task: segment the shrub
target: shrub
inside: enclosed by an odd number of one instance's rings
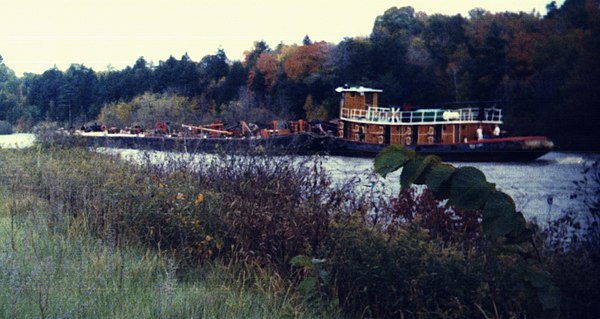
[[[68,131],[64,129],[56,122],[40,122],[33,128],[33,132],[36,136],[37,143],[46,149],[59,148],[67,148],[81,146],[85,146],[85,140],[72,134]]]
[[[600,163],[596,162],[591,166],[584,169],[586,176],[580,181],[576,181],[578,189],[586,197],[587,211],[566,211],[560,218],[550,221],[548,227],[544,229],[538,229],[538,239],[542,248],[542,255],[554,280],[563,294],[562,303],[564,318],[600,318],[600,306],[597,301],[600,297]]]
[[[330,189],[331,181],[325,174],[320,163],[294,163],[291,158],[248,157],[229,157],[211,166],[196,178],[205,182],[205,186],[220,194],[223,203],[221,214],[229,229],[228,235],[230,243],[235,245],[238,252],[261,263],[266,263],[274,265],[281,269],[287,268],[287,260],[299,254],[316,253],[329,231],[329,215],[332,211],[335,199],[338,194]]]
[[[101,111],[98,117],[98,121],[107,125],[122,128],[129,126],[138,125],[147,129],[154,128],[158,118],[162,121],[171,123],[172,128],[179,128],[181,124],[189,124],[195,122],[199,115],[197,111],[198,107],[195,101],[192,101],[185,97],[171,94],[160,94],[147,93],[135,97],[129,102],[115,102],[104,106]]]
[[[409,219],[398,219],[398,211],[389,210],[377,216],[376,222],[373,215],[356,213],[338,220],[330,233],[330,253],[327,260],[328,271],[335,279],[335,289],[330,292],[330,298],[338,298],[340,305],[351,316],[379,318],[455,318],[492,317],[494,313],[510,317],[525,313],[524,305],[529,304],[531,296],[522,295],[524,284],[518,274],[522,267],[517,258],[509,256],[498,256],[494,250],[483,242],[479,242],[476,249],[464,249],[473,242],[466,236],[457,236],[451,241],[445,241],[442,237],[432,234],[430,227],[420,213]]]
[[[477,210],[468,211],[451,206],[446,203],[442,204],[434,198],[432,191],[428,188],[423,189],[419,194],[416,188],[410,188],[406,189],[401,189],[399,197],[392,199],[392,210],[391,214],[394,220],[405,223],[413,222],[415,218],[419,218],[419,225],[428,231],[429,236],[441,239],[445,241],[471,243],[471,245],[482,239],[481,222],[481,212]]]
[[[9,122],[2,120],[0,120],[0,135],[4,135],[11,134],[14,132],[13,126]]]

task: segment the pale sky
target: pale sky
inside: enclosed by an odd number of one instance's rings
[[[156,64],[172,55],[178,59],[186,52],[195,62],[223,47],[230,60],[242,60],[243,52],[252,48],[254,41],[265,40],[272,48],[281,42],[287,44],[300,43],[306,34],[314,41],[325,41],[337,44],[345,37],[366,36],[370,34],[375,18],[391,7],[411,6],[417,11],[423,11],[429,14],[440,13],[448,15],[460,14],[467,16],[468,11],[474,8],[483,8],[492,12],[505,11],[546,13],[545,6],[552,0],[491,0],[483,1],[461,0],[423,0],[415,1],[373,0],[309,0],[297,1],[275,0],[32,0],[0,0],[0,52],[5,64],[20,76],[25,72],[41,73],[55,65],[63,71],[72,63],[81,63],[98,71],[106,70],[109,64],[118,70],[133,64],[141,56]]]

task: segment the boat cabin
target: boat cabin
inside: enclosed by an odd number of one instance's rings
[[[417,109],[409,105],[398,107],[378,107],[378,95],[383,90],[361,87],[340,87],[335,90],[341,94],[340,109],[338,129],[338,136],[346,140],[375,144],[425,145],[430,144],[456,144],[480,140],[486,138],[499,138],[499,127],[502,123],[502,111],[494,105],[490,107],[465,107],[453,109],[447,108]]]

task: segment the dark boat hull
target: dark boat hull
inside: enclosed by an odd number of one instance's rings
[[[335,138],[308,134],[277,135],[266,138],[219,138],[140,136],[105,135],[101,136],[83,136],[86,140],[88,146],[99,147],[129,148],[151,150],[188,152],[193,153],[201,152],[216,153],[220,152],[229,153],[239,153],[270,154],[274,155],[285,154],[298,154],[302,155],[323,154],[338,156],[363,157],[375,157],[387,144],[371,144]],[[549,152],[552,148],[552,143],[544,137],[518,137],[514,138],[502,138],[456,144],[438,144],[406,146],[422,155],[436,155],[447,161],[492,162],[532,161]]]
[[[476,162],[507,162],[532,161],[550,152],[553,146],[552,142],[544,137],[517,137],[513,138],[500,138],[466,143],[454,144],[437,144],[405,146],[421,155],[436,155],[447,161]],[[332,155],[362,157],[374,157],[388,145],[381,144],[371,144],[338,139],[328,144],[328,152]]]
[[[129,136],[108,134],[106,135],[82,135],[88,146],[95,147],[127,148],[134,149],[184,152],[195,153],[204,152],[213,153],[217,153],[221,152],[225,153],[284,154],[313,154],[323,149],[319,144],[323,138],[316,137],[310,134],[301,134],[272,136],[268,138],[212,138],[190,137],[146,136],[139,136],[133,135]]]

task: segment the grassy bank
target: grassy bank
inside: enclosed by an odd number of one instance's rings
[[[50,216],[48,203],[28,194],[15,194],[5,188],[0,189],[0,317],[7,318],[245,318],[316,317],[302,306],[302,299],[290,288],[290,283],[273,273],[252,271],[229,264],[215,263],[198,267],[192,272],[185,272],[180,269],[176,260],[165,254],[161,254],[136,245],[119,245],[113,241],[93,237],[74,226],[50,227],[48,221]]]
[[[158,164],[143,160],[131,163],[76,147],[37,147],[27,150],[0,150],[1,213],[2,291],[0,301],[4,317],[224,317],[319,317],[492,318],[583,317],[600,313],[590,303],[597,294],[597,245],[578,245],[595,241],[591,237],[567,238],[565,228],[579,227],[571,220],[558,221],[546,231],[531,225],[535,243],[502,249],[482,236],[480,211],[461,211],[438,203],[429,191],[404,190],[393,200],[355,193],[356,184],[334,185],[317,159],[304,162],[286,157],[217,156],[201,164],[171,157]],[[547,312],[535,288],[540,282],[521,275],[527,266],[521,255],[530,255],[538,273],[545,273],[567,295],[556,301],[565,312]],[[568,271],[592,276],[562,280]],[[597,227],[587,234],[597,234]]]

